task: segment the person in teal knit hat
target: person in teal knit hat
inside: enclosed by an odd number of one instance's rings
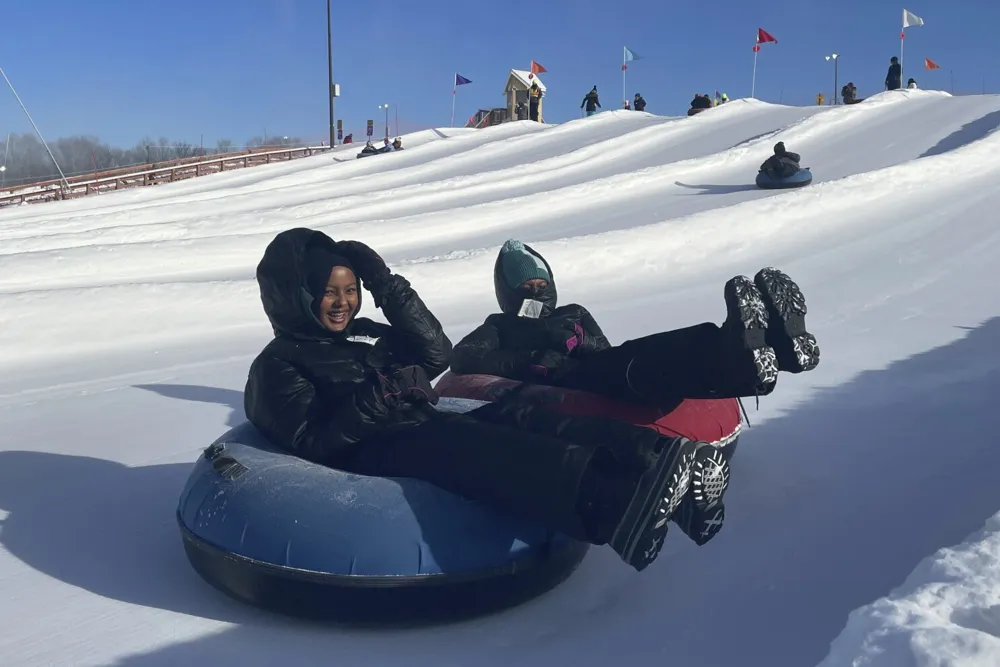
[[[514,289],[527,282],[538,280],[549,281],[551,277],[544,261],[538,256],[528,252],[521,240],[511,239],[504,243],[500,251],[501,267],[504,277],[509,288]]]
[[[494,268],[494,287],[501,313],[492,314],[454,347],[450,370],[456,374],[483,374],[598,393],[617,400],[645,405],[665,413],[674,409],[684,398],[705,399],[756,397],[773,392],[779,370],[795,373],[811,370],[819,363],[819,349],[815,337],[805,329],[806,302],[796,282],[774,267],[760,270],[753,279],[738,275],[726,283],[723,292],[728,317],[721,326],[709,322],[628,341],[613,347],[589,311],[580,304],[557,305],[558,296],[552,268],[540,253],[517,239],[510,239],[500,248]],[[728,461],[711,459],[707,450],[703,461],[695,469],[698,475],[720,481],[708,512],[704,505],[679,512],[673,520],[699,545],[707,542],[721,529],[724,510],[722,499],[729,478]]]

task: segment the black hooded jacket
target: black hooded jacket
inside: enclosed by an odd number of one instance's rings
[[[276,335],[251,364],[243,403],[247,417],[274,445],[308,460],[340,468],[356,453],[356,443],[384,429],[412,425],[428,420],[432,407],[405,404],[393,410],[386,407],[378,373],[387,374],[402,366],[420,365],[431,380],[448,368],[452,346],[441,326],[403,276],[393,275],[373,289],[376,304],[382,309],[390,325],[355,316],[343,332],[333,333],[324,328],[310,309],[312,298],[306,286],[306,251],[310,244],[323,244],[336,253],[339,246],[322,232],[301,228],[282,232],[269,244],[257,269],[262,305]]]
[[[543,261],[551,278],[546,289],[533,295],[510,289],[504,279],[499,255],[494,268],[495,293],[502,313],[490,314],[484,323],[464,337],[454,348],[451,369],[455,374],[486,374],[517,380],[539,380],[531,366],[539,363],[543,354],[557,353],[562,356],[578,359],[611,346],[593,316],[582,305],[574,304],[557,307],[557,290],[553,273],[547,261],[526,243],[524,248]],[[537,319],[517,315],[525,298],[531,298],[543,304],[542,315]],[[576,323],[583,330],[583,342],[568,352],[563,341]]]
[[[599,100],[599,96],[595,86],[594,88],[585,95],[581,104],[581,109],[586,106],[586,112],[593,112],[599,107],[601,107]]]
[[[886,88],[890,90],[901,88],[901,73],[902,75],[901,65],[897,62],[890,64],[885,81]]]

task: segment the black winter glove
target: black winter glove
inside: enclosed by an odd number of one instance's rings
[[[529,371],[534,375],[542,379],[553,381],[558,380],[566,374],[576,368],[579,362],[562,353],[551,350],[542,350],[536,354],[529,366]]]
[[[399,369],[388,375],[379,374],[384,393],[383,398],[388,407],[395,407],[401,402],[412,404],[426,403],[438,404],[439,398],[422,367],[418,366],[408,366]]]
[[[580,323],[565,318],[550,318],[545,321],[551,348],[563,354],[569,354],[584,343],[584,330]]]
[[[391,274],[384,260],[372,249],[364,243],[357,241],[340,241],[337,249],[353,264],[356,274],[368,287],[373,293],[380,292]]]

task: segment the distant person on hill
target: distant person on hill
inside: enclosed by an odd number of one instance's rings
[[[625,99],[623,103],[623,107],[621,107],[625,110],[631,110],[631,106],[629,100]]]
[[[918,89],[918,86],[916,81],[912,78],[911,77],[908,81],[907,85],[907,89]]]
[[[633,105],[633,109],[637,111],[644,111],[646,106],[646,102],[644,98],[638,93],[636,93],[634,98]]]
[[[711,98],[700,93],[696,93],[694,98],[691,103],[691,108],[696,109],[707,109],[713,106]]]
[[[529,119],[536,122],[540,122],[539,108],[540,104],[540,99],[544,95],[536,80],[529,89]]]
[[[841,96],[844,104],[852,104],[856,103],[856,98],[857,90],[853,82],[850,82],[844,86],[841,91]]]
[[[801,158],[799,154],[787,151],[783,142],[778,142],[774,147],[774,154],[761,164],[759,171],[766,172],[774,179],[788,178],[801,170],[800,163]]]
[[[601,108],[596,84],[584,97],[581,106],[582,110],[586,105],[586,115],[590,116],[595,115],[597,108]]]
[[[518,100],[515,106],[514,110],[516,119],[519,121],[528,120],[528,108],[523,100]]]
[[[901,66],[897,57],[893,56],[890,60],[890,64],[885,81],[886,90],[896,90],[901,88]]]

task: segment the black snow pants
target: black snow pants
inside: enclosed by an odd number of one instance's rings
[[[690,327],[656,334],[628,341],[585,357],[573,369],[554,381],[553,385],[596,393],[628,402],[640,402],[665,411],[671,410],[685,398],[700,399],[731,398],[766,395],[773,390],[773,385],[760,390],[753,358],[726,330],[713,323],[704,323]]]
[[[566,416],[539,406],[513,401],[488,404],[462,415],[431,410],[432,419],[419,425],[385,432],[362,441],[360,452],[348,470],[359,474],[421,479],[457,495],[518,516],[543,523],[553,531],[596,544],[604,543],[610,527],[596,525],[585,509],[601,502],[600,498],[589,497],[584,475],[592,464],[602,466],[602,475],[620,478],[624,484],[634,483],[665,441],[656,431],[607,418]]]
[[[539,98],[531,97],[529,105],[529,114],[530,120],[537,122],[539,121]]]

